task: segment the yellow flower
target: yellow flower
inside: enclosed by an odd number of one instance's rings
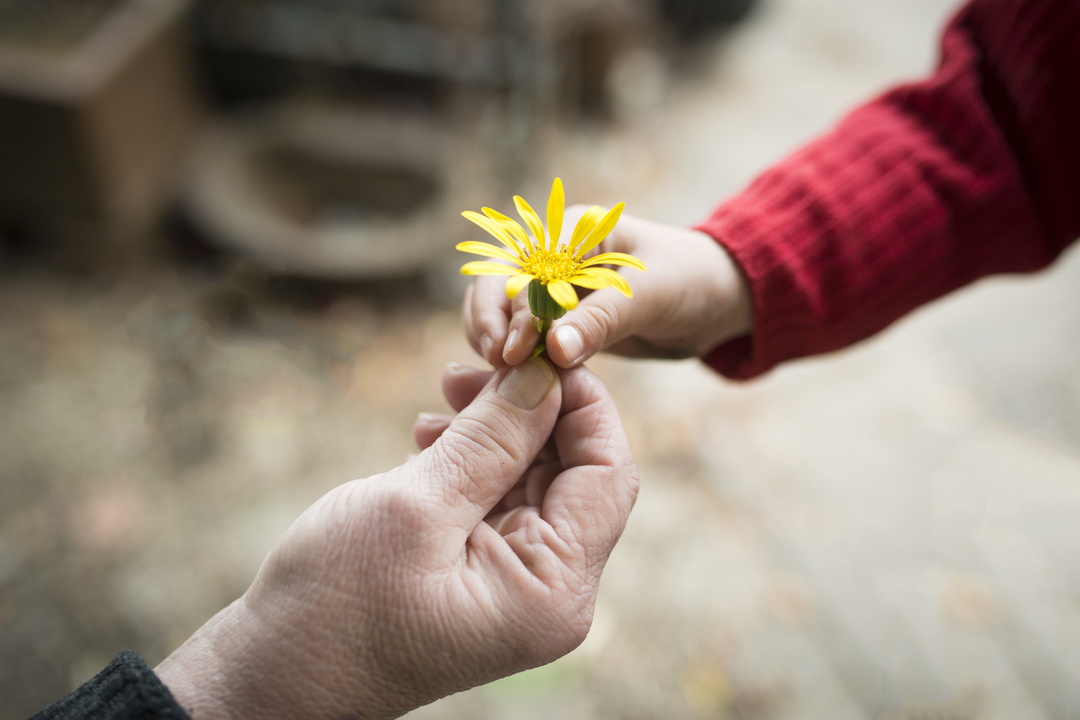
[[[456,250],[506,261],[512,265],[488,261],[474,261],[465,264],[460,271],[466,275],[508,275],[506,286],[507,296],[512,298],[532,281],[544,286],[551,298],[564,310],[574,309],[578,302],[577,294],[572,285],[593,289],[614,287],[628,297],[632,297],[630,286],[621,274],[601,265],[620,265],[645,270],[645,265],[638,259],[625,253],[611,252],[586,257],[614,228],[624,207],[622,202],[607,211],[597,206],[590,207],[578,222],[569,240],[560,244],[564,207],[564,194],[561,180],[555,177],[547,207],[547,237],[541,219],[523,198],[515,196],[514,201],[519,213],[531,232],[531,237],[518,222],[490,208],[483,208],[483,214],[470,211],[462,212],[463,216],[481,227],[501,242],[506,249],[481,241],[462,242],[456,245]]]

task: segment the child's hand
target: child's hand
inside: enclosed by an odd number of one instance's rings
[[[631,299],[612,289],[592,292],[582,298],[577,307],[555,322],[546,337],[547,355],[556,365],[567,368],[578,365],[602,349],[625,356],[675,358],[701,356],[727,339],[749,333],[753,324],[749,288],[729,255],[715,240],[702,232],[657,224],[624,215],[602,246],[601,252],[618,251],[634,255],[649,267],[646,273],[623,269],[635,294]],[[465,328],[472,347],[493,366],[516,365],[528,358],[539,339],[524,291],[511,301],[506,298],[502,277],[479,277],[467,291],[464,304]],[[583,207],[569,208],[564,227],[572,227]]]

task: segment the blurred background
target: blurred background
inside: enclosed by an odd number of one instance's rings
[[[477,363],[460,329],[457,241],[478,235],[457,213],[487,204],[509,213],[515,192],[543,205],[554,175],[563,177],[569,202],[627,203],[628,213],[662,222],[691,225],[769,164],[824,129],[854,102],[934,67],[937,35],[954,4],[937,0],[0,0],[0,719],[28,717],[92,676],[122,647],[137,650],[152,666],[247,586],[266,552],[295,516],[334,485],[395,466],[412,450],[410,424],[418,411],[446,411],[438,386],[446,362]],[[792,364],[748,385],[725,381],[694,362],[634,362],[602,357],[590,363],[616,394],[643,477],[640,501],[606,573],[593,632],[579,650],[549,666],[437,702],[413,718],[829,718],[1076,718],[1080,714],[1080,259],[1075,250],[1045,274],[986,280],[909,317],[872,341],[837,355]]]

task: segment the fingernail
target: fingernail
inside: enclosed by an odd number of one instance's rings
[[[482,356],[485,361],[491,361],[490,353],[493,346],[493,341],[491,337],[487,335],[482,335],[479,342]]]
[[[512,368],[497,386],[496,392],[513,404],[524,409],[532,409],[539,405],[552,385],[554,378],[554,372],[547,362],[540,358],[534,358]]]
[[[426,412],[420,412],[417,416],[417,420],[422,423],[429,425],[433,425],[439,422],[442,422],[442,417],[434,413]]]
[[[504,348],[504,357],[507,352],[511,351],[517,346],[520,335],[520,333],[516,328],[510,330]]]
[[[555,339],[567,359],[568,363],[571,365],[577,364],[581,359],[584,349],[584,341],[580,332],[573,325],[561,325],[555,329]]]
[[[466,369],[466,367],[460,363],[453,361],[451,361],[446,363],[446,372],[451,373],[459,373]]]

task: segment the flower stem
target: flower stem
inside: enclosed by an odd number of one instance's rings
[[[551,297],[545,285],[536,280],[531,280],[528,286],[529,305],[533,315],[535,324],[540,336],[540,340],[532,356],[536,357],[545,351],[546,346],[545,341],[546,335],[554,320],[563,316],[566,310]]]

